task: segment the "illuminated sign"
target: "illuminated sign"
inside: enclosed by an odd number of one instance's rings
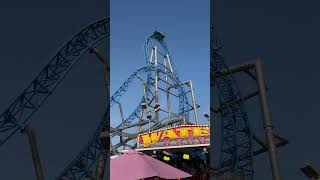
[[[169,128],[159,130],[148,133],[138,134],[137,139],[137,148],[147,148],[166,147],[175,146],[192,145],[209,144],[210,142],[210,126],[206,125],[184,125],[180,126]]]

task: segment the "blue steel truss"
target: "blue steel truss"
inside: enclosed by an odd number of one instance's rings
[[[100,155],[103,148],[103,146],[100,139],[100,134],[102,131],[105,126],[106,128],[106,124],[105,124],[110,117],[110,107],[109,105],[101,120],[94,134],[91,139],[88,143],[82,150],[71,162],[62,172],[56,179],[59,180],[80,180],[89,177],[92,171],[94,171],[95,165],[99,156]]]
[[[45,67],[32,82],[23,92],[0,116],[0,145],[2,145],[13,135],[19,130],[22,130],[27,127],[31,117],[47,99],[52,94],[55,89],[64,78],[74,65],[88,50],[96,45],[104,39],[109,38],[109,18],[104,18],[84,27],[79,33],[74,36],[59,49],[55,56],[53,56]],[[57,179],[70,179],[77,180],[87,176],[95,163],[101,151],[102,147],[99,137],[100,133],[108,121],[109,117],[109,107],[108,107],[93,136],[89,142]]]
[[[92,47],[105,38],[109,37],[109,18],[104,18],[85,27],[69,41],[65,43],[51,59],[45,67],[22,93],[0,116],[0,146],[4,144],[7,140],[19,130],[23,129],[27,126],[32,116],[48,98],[52,94],[54,90],[64,78],[72,67],[88,49]]]
[[[222,174],[229,172],[235,172],[239,170],[243,170],[247,179],[253,179],[253,158],[252,135],[251,130],[243,100],[241,102],[236,100],[243,99],[236,82],[231,74],[227,75],[223,75],[219,73],[221,70],[225,70],[229,71],[228,67],[226,64],[221,45],[217,38],[216,32],[211,27],[211,49],[212,53],[211,58],[211,65],[213,66],[211,70],[213,80],[218,91],[219,107],[223,107],[219,113],[222,124],[222,137],[219,169],[218,172]]]
[[[167,74],[170,79],[174,82],[174,84],[178,90],[179,104],[179,115],[183,115],[188,119],[190,108],[186,94],[186,92],[181,84],[178,74],[176,70],[172,61],[171,62],[172,67],[174,72],[171,72],[163,66],[158,66],[156,68],[149,62],[150,58],[151,48],[151,40],[156,42],[166,51],[163,53],[169,53],[168,48],[164,40],[164,36],[160,37],[159,36],[163,35],[156,31],[151,35],[147,39],[145,43],[145,57],[147,66],[139,69],[132,74],[113,95],[110,102],[111,107],[120,100],[121,96],[126,93],[132,82],[141,74],[146,73],[147,75],[147,89],[151,87],[153,82],[151,73],[157,72],[160,73]],[[116,128],[120,128],[121,126],[130,124],[134,119],[141,118],[141,112],[142,110],[140,104],[146,100],[142,97],[141,101],[133,112],[125,119],[124,123],[119,124]],[[152,95],[147,91],[147,95],[148,99],[153,99]],[[111,138],[115,137],[117,134],[111,132]]]
[[[165,71],[165,68],[161,66],[156,67],[152,66],[148,66],[141,68],[134,72],[122,85],[114,94],[111,98],[111,99],[110,103],[111,107],[119,101],[121,97],[127,90],[130,86],[133,81],[137,79],[140,75],[145,74],[153,73],[157,71],[158,73],[167,74],[169,78],[173,81],[177,88],[178,92],[178,96],[185,96],[185,93],[182,87],[183,86],[180,86],[176,76],[175,77],[173,73],[168,73],[168,71]],[[125,119],[124,123],[122,123],[115,128],[120,128],[121,126],[130,124],[133,120],[137,118],[141,118],[141,110],[142,112],[141,106],[138,105],[135,111],[129,115],[129,117]],[[114,133],[111,133],[111,138],[112,138],[116,135],[118,135]],[[151,98],[149,97],[149,99],[153,99]],[[183,110],[186,111],[188,110]]]
[[[174,70],[172,74],[168,68],[165,72],[165,67],[159,66],[156,68],[149,62],[150,58],[151,48],[151,44],[150,46],[151,41],[155,41],[166,51],[164,52],[169,54],[168,48],[164,40],[164,36],[160,37],[155,35],[160,35],[157,31],[148,37],[145,43],[145,57],[147,66],[139,69],[132,74],[113,95],[110,102],[111,107],[120,100],[121,96],[126,93],[131,84],[140,74],[147,73],[147,85],[149,89],[152,84],[152,78],[151,73],[156,71],[167,74],[171,78],[178,89],[179,95],[178,93],[179,101],[179,115],[184,115],[188,118],[188,113],[190,109],[188,105],[188,100],[184,88],[180,86],[181,82],[179,78],[178,74],[172,61],[171,64]],[[117,126],[116,129],[124,125],[130,124],[133,120],[137,118],[141,118],[141,112],[142,110],[140,104],[145,101],[142,97],[141,101],[133,112],[125,119],[124,123]],[[111,134],[112,139],[116,134]],[[147,92],[147,96],[150,96],[149,92]],[[151,100],[153,98],[147,97]]]
[[[165,36],[161,33],[157,31],[156,31],[146,39],[145,46],[144,45],[145,51],[145,59],[148,66],[152,66],[153,65],[149,62],[150,58],[150,53],[152,48],[153,43],[156,43],[160,45],[165,52],[162,52],[168,54],[171,60],[172,60],[172,58],[167,45],[165,41],[164,40]],[[189,112],[190,108],[189,108],[187,96],[186,97],[185,93],[181,93],[180,95],[179,93],[179,108],[180,112],[179,113],[180,115],[184,115],[187,119],[189,116]],[[172,74],[175,78],[175,83],[177,84],[181,84],[177,69],[175,66],[173,61],[171,61],[171,65],[173,70]],[[183,86],[181,87],[183,92],[186,92]],[[150,80],[148,79],[148,80],[149,83],[147,83],[150,87]],[[151,78],[150,74],[148,77]]]

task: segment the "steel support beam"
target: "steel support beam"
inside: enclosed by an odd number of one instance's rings
[[[255,156],[259,155],[268,151],[268,148],[261,148],[261,149],[254,151],[253,155]],[[275,144],[275,145],[277,148],[287,145],[289,142],[286,140],[281,140],[280,142],[276,143]]]
[[[252,60],[254,61],[250,61],[237,65],[230,66],[228,69],[221,69],[223,70],[219,71],[219,74],[223,75],[227,75],[234,74],[240,72],[249,70],[255,67],[255,64],[256,60]]]
[[[151,127],[151,131],[165,127],[165,126],[173,124],[182,121],[178,119],[174,119],[176,120],[172,120],[169,124],[156,124]],[[119,148],[119,147],[128,142],[134,139],[136,139],[137,135],[138,134],[134,134],[136,135],[128,136],[129,137],[125,139],[122,144],[120,143],[119,143],[115,145],[114,146],[115,149]],[[150,130],[144,130],[140,133],[146,133]]]
[[[242,101],[246,101],[250,99],[259,95],[259,91],[255,91],[250,93],[249,93],[241,98],[242,99],[238,99],[233,101],[229,101],[226,103],[232,104],[236,104]],[[218,109],[213,108],[213,112],[218,113],[222,112],[223,109],[224,111],[224,109],[229,107],[226,106],[222,106]],[[266,88],[266,91],[268,91],[268,88]]]
[[[256,74],[257,80],[257,84],[259,92],[260,102],[263,120],[263,121],[268,148],[269,155],[271,166],[273,178],[275,180],[280,180],[280,172],[278,163],[276,147],[274,141],[273,131],[273,127],[271,121],[270,115],[267,98],[265,83],[263,73],[262,67],[260,59],[258,59],[255,63]]]
[[[121,103],[118,103],[120,115],[122,123],[123,126],[124,122],[125,121],[123,112]],[[120,136],[120,142],[123,142],[123,138],[124,137]],[[123,146],[123,151],[125,148],[125,146]],[[119,131],[122,132],[122,130]]]
[[[195,98],[194,92],[193,88],[192,81],[189,81],[188,85],[189,85],[191,93],[193,106],[194,111],[195,119],[197,126],[199,124],[198,115],[196,103]]]
[[[106,141],[110,141],[109,136],[109,131],[107,127],[104,127],[104,131],[102,131],[100,135],[101,143],[103,144],[101,153],[98,159],[97,168],[97,175],[99,180],[100,180],[104,179],[107,160],[108,148],[110,147],[106,144],[110,144]],[[91,48],[90,51],[91,54],[93,54],[103,63],[104,67],[104,77],[106,92],[106,96],[105,107],[108,108],[110,95],[110,67],[108,62],[107,59],[102,56],[99,52],[97,48]],[[110,121],[109,123],[108,119],[106,122],[108,122],[106,126],[109,126]]]
[[[198,115],[197,109],[197,105],[196,103],[193,87],[191,79],[190,81],[182,82],[178,85],[182,85],[186,84],[190,89],[191,90],[184,93],[186,94],[190,92],[191,93],[192,101],[192,106],[190,105],[194,111],[195,121],[197,125],[199,124]],[[169,87],[168,91],[171,88],[173,87]]]
[[[155,96],[155,105],[154,105],[156,108],[155,110],[154,108],[155,117],[156,121],[159,121],[159,113],[157,109],[157,107],[159,105],[158,102],[159,104],[158,100],[159,102],[158,97],[159,99],[158,94],[158,79],[159,81],[158,76],[159,76],[158,73],[157,69],[158,63],[157,52],[158,54],[157,47],[154,47],[154,65],[156,70],[155,71],[155,92],[154,90]]]
[[[261,141],[256,143],[258,143],[262,146],[264,146],[261,149],[257,150],[254,151],[253,154],[255,156],[259,155],[268,151],[268,148],[266,144],[265,144],[260,140],[257,141]],[[289,141],[283,138],[278,140],[280,140],[280,142],[275,143],[275,146],[278,148],[286,145],[290,142]],[[233,162],[231,161],[225,161],[222,166],[224,166],[228,165]],[[241,160],[244,159],[248,158],[248,154],[247,156],[241,156],[240,158]],[[221,167],[214,167],[213,170],[216,171]],[[273,135],[276,137],[277,137],[277,135]],[[256,137],[253,138],[256,140]]]
[[[170,100],[169,85],[168,80],[167,69],[168,71],[167,66],[167,62],[165,61],[168,61],[168,66],[169,64],[169,59],[166,58],[168,57],[167,54],[164,58],[165,73],[166,73],[165,77],[166,89],[166,93],[167,97],[166,95],[167,105],[167,111],[168,117],[167,115],[168,121],[169,123],[170,121]],[[171,70],[172,72],[172,67]]]
[[[42,169],[41,162],[38,150],[37,145],[35,134],[33,129],[29,127],[25,128],[23,131],[28,137],[28,139],[32,155],[32,158],[36,175],[37,176],[37,180],[44,180],[44,177]]]
[[[274,141],[275,137],[279,136],[274,135],[273,131],[273,127],[271,121],[266,92],[268,88],[266,86],[265,80],[263,76],[263,72],[261,62],[261,61],[258,57],[257,60],[247,62],[242,64],[229,67],[229,69],[224,69],[219,72],[220,75],[224,76],[241,72],[247,73],[250,77],[256,81],[257,86],[258,90],[248,95],[243,99],[249,99],[259,94],[261,112],[262,112],[263,125],[265,130],[265,134],[267,143],[267,148],[263,148],[259,150],[254,152],[254,156],[268,151],[270,160],[272,173],[273,177],[273,180],[280,180],[280,174],[279,165],[277,157],[277,152],[276,148],[288,144],[288,142],[286,139],[279,137],[280,141],[282,142],[276,143]],[[222,107],[218,109],[210,108],[216,113],[220,113]],[[255,69],[255,74],[251,74],[251,69]]]

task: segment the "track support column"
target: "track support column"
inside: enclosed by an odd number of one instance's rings
[[[99,180],[105,179],[104,178],[106,169],[106,165],[109,161],[108,155],[109,153],[109,144],[111,144],[110,135],[109,131],[110,127],[109,126],[110,122],[111,121],[107,120],[100,135],[100,138],[102,145],[101,153],[98,159],[97,168],[97,175]],[[106,58],[102,57],[97,48],[90,48],[90,53],[95,55],[103,64],[104,68],[104,77],[106,92],[106,98],[105,105],[106,109],[107,109],[109,105],[110,93],[110,67],[108,62]]]
[[[167,103],[168,120],[169,123],[171,121],[170,116],[170,97],[169,88],[168,79],[168,75],[166,74],[165,77],[166,87]],[[165,57],[164,55],[164,62],[165,70],[164,68],[165,73],[167,73],[168,70],[167,63],[168,60],[168,66],[169,64],[168,53]]]
[[[123,112],[122,105],[119,103],[118,102],[119,110],[122,122],[122,129],[124,127],[124,121],[125,121]],[[123,138],[121,135],[120,140],[121,145],[123,142]],[[123,150],[125,150],[125,145],[123,145]],[[122,134],[122,130],[120,131]]]
[[[189,81],[188,84],[190,88],[192,99],[193,107],[194,111],[195,119],[197,126],[199,123],[198,116],[197,107],[195,99],[194,91],[192,83],[192,81]]]
[[[280,174],[278,162],[277,155],[276,147],[274,142],[273,127],[271,123],[269,109],[267,99],[266,90],[262,67],[260,59],[258,59],[255,64],[256,68],[256,72],[257,84],[259,93],[261,108],[263,118],[263,122],[265,131],[266,138],[268,146],[268,150],[271,166],[273,178],[273,180],[280,180]]]
[[[37,180],[44,180],[44,177],[42,169],[41,162],[37,146],[35,134],[32,128],[28,127],[24,129],[23,132],[24,133],[28,136],[28,139],[32,155],[33,162],[35,171],[37,178]]]
[[[159,104],[158,100],[159,102],[158,91],[158,81],[159,77],[157,69],[158,62],[157,53],[157,48],[155,45],[154,50],[154,65],[156,70],[155,71],[155,78],[154,76],[155,82],[155,100],[154,109],[155,115],[155,119],[158,123],[159,119]]]

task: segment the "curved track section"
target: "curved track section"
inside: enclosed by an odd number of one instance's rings
[[[190,109],[188,105],[188,100],[186,96],[184,88],[180,86],[181,82],[175,67],[171,60],[171,64],[173,68],[173,73],[168,68],[163,66],[159,66],[155,68],[150,61],[150,52],[154,45],[156,45],[162,49],[162,54],[168,54],[169,56],[169,51],[167,46],[164,40],[164,36],[157,31],[148,37],[145,43],[144,50],[147,67],[142,68],[133,73],[123,84],[114,94],[111,98],[110,106],[112,106],[119,101],[122,95],[126,93],[131,83],[137,78],[139,74],[143,72],[148,74],[147,83],[149,89],[152,85],[152,77],[151,75],[152,71],[158,71],[167,74],[172,79],[179,90],[179,107],[180,111],[179,114],[188,116]],[[129,117],[125,119],[124,123],[119,124],[116,128],[130,124],[133,120],[137,118],[141,118],[141,112],[142,110],[140,106],[141,103],[145,101],[143,97],[142,99],[133,113],[131,113]],[[117,134],[112,133],[110,138],[112,138]],[[151,95],[147,92],[147,95],[149,96]],[[149,97],[150,100],[153,97]]]
[[[64,78],[74,65],[88,50],[96,45],[104,39],[109,38],[109,18],[103,18],[85,27],[69,41],[65,43],[51,59],[45,67],[32,82],[23,92],[0,116],[0,145],[2,145],[13,135],[19,130],[22,130],[27,127],[31,117],[41,106],[53,92],[55,89]],[[96,132],[91,140],[81,153],[77,156],[58,179],[79,179],[84,176],[85,176],[96,160],[97,153],[100,153],[101,147],[100,139],[98,140],[99,133],[104,125],[104,121],[109,115],[109,107],[104,115],[103,119],[99,125]]]
[[[219,73],[221,70],[225,70],[229,71],[225,61],[225,57],[223,53],[222,47],[213,28],[211,30],[213,36],[211,40],[212,57],[211,60],[213,76],[214,84],[217,88],[217,92],[218,94],[220,111],[218,115],[221,119],[222,127],[222,134],[220,159],[220,163],[218,172],[222,174],[229,172],[234,172],[239,170],[243,170],[247,179],[253,179],[253,158],[252,135],[245,106],[243,101],[236,101],[243,98],[235,80],[232,75],[223,75]]]
[[[100,139],[100,134],[104,126],[105,122],[105,120],[109,118],[109,112],[110,108],[108,107],[106,112],[105,112],[103,117],[100,122],[96,131],[91,139],[87,145],[72,161],[65,169],[60,175],[57,179],[58,180],[79,180],[90,176],[96,162],[101,152],[103,146]]]
[[[7,140],[19,130],[23,129],[27,126],[32,116],[48,98],[70,70],[72,67],[88,49],[96,44],[103,39],[109,37],[109,18],[104,18],[85,27],[69,41],[65,43],[51,59],[49,63],[45,67],[22,93],[0,116],[0,146],[4,144]]]
[[[133,81],[138,79],[140,75],[146,74],[150,74],[156,72],[167,75],[174,83],[179,93],[179,96],[183,96],[184,92],[181,85],[180,87],[178,82],[179,82],[175,76],[171,73],[168,73],[164,67],[161,67],[148,66],[141,68],[134,72],[122,85],[114,94],[111,98],[111,102],[110,103],[111,107],[118,102],[121,98],[121,97],[126,91]],[[133,120],[142,118],[141,117],[141,112],[142,110],[140,105],[138,105],[136,109],[124,122],[124,123],[119,124],[115,129],[122,127],[124,127],[130,125],[133,121]],[[110,137],[112,138],[116,136],[120,136],[119,132],[113,131],[111,129],[111,135]],[[164,125],[162,121],[161,123],[155,124],[152,128],[160,127]],[[148,99],[154,99],[154,98],[153,94],[149,93]],[[120,144],[115,144],[114,147],[115,149],[119,148],[122,144],[118,143]],[[134,138],[130,138],[127,140],[131,140]],[[124,142],[127,143],[128,141]]]
[[[158,45],[162,50],[163,51],[162,54],[168,54],[169,58],[172,58],[167,45],[165,41],[164,40],[165,36],[160,33],[161,32],[156,31],[155,33],[148,37],[145,43],[145,58],[147,65],[151,66],[150,59],[150,52],[154,45]],[[179,96],[179,106],[180,112],[179,114],[183,115],[183,114],[188,117],[189,115],[188,100],[184,93]],[[172,74],[176,77],[177,84],[181,84],[180,78],[179,77],[178,72],[175,66],[173,61],[171,61],[171,65],[173,70]],[[185,92],[184,88],[182,86],[183,91]]]
[[[183,116],[188,118],[190,107],[186,93],[182,85],[175,67],[172,60],[170,65],[173,71],[166,67],[161,64],[155,65],[151,63],[151,59],[150,55],[152,50],[156,45],[160,54],[170,56],[168,48],[164,40],[165,36],[160,33],[156,31],[146,39],[144,48],[145,58],[147,66],[136,71],[132,74],[114,94],[111,98],[111,103],[110,101],[111,106],[120,102],[121,96],[125,94],[133,81],[137,79],[139,75],[143,74],[147,74],[146,85],[147,83],[147,89],[151,89],[154,84],[154,80],[152,75],[156,72],[158,73],[167,75],[173,82],[175,86],[178,90],[179,104],[179,111],[178,116]],[[142,96],[142,99],[133,112],[125,119],[123,123],[121,123],[116,127],[114,129],[122,128],[128,126],[132,127],[133,125],[131,124],[134,120],[143,118],[141,116],[142,109],[140,105],[146,101]],[[111,129],[111,138],[114,138],[115,136],[119,136],[122,134],[119,132],[113,131],[113,133]],[[153,94],[147,91],[147,99],[151,100],[155,98]],[[116,149],[123,144],[119,143],[112,147]],[[161,127],[161,124],[157,124],[150,129],[157,128]],[[133,138],[129,138],[123,143],[126,143]]]

